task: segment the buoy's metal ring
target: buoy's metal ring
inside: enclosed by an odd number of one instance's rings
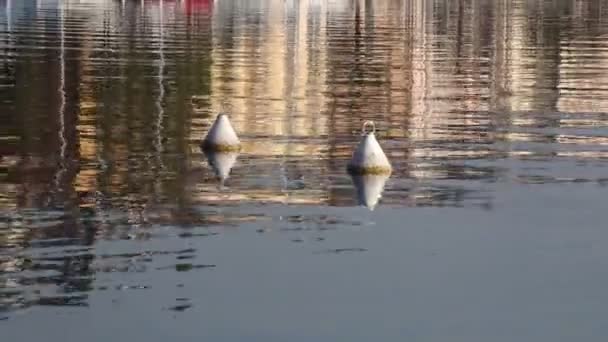
[[[232,107],[231,103],[226,100],[225,100],[221,102],[219,106],[219,113],[226,113],[231,112]]]
[[[362,131],[362,135],[373,134],[374,134],[376,130],[375,123],[372,121],[368,121],[370,120],[363,122]],[[370,127],[371,125],[371,131],[368,131],[367,128]]]

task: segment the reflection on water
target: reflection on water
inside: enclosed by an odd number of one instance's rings
[[[352,175],[353,182],[357,192],[357,197],[358,203],[372,210],[376,207],[381,197],[385,184],[389,177],[387,174],[381,174],[377,175]]]
[[[238,156],[238,152],[223,152],[203,151],[206,157],[209,165],[213,170],[215,174],[222,184],[228,179],[231,170],[235,164]]]
[[[608,184],[605,173],[608,157],[607,1],[426,1],[297,1],[267,0],[245,1],[88,1],[0,0],[0,233],[0,314],[33,306],[87,306],[90,291],[146,289],[147,284],[126,284],[105,273],[212,271],[214,264],[188,262],[198,251],[155,249],[106,253],[94,246],[107,241],[145,241],[170,238],[213,238],[227,229],[251,227],[259,232],[314,231],[308,238],[323,240],[322,232],[368,224],[338,210],[328,214],[298,216],[288,213],[293,206],[352,207],[361,202],[373,208],[382,192],[381,205],[389,207],[465,207],[493,209],[496,192],[504,185],[527,184],[542,187],[571,183]],[[356,189],[345,169],[363,120],[375,120],[379,138],[395,169],[390,180],[372,184],[372,194]],[[198,145],[219,111],[227,111],[244,145],[240,156],[204,156]],[[184,311],[192,305],[178,302],[171,310]],[[334,253],[366,250],[348,247]]]

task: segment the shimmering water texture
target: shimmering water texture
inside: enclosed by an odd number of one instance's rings
[[[300,0],[0,0],[0,328],[2,341],[350,341],[602,341],[608,336],[608,233],[605,222],[608,163],[608,1],[592,0]],[[390,161],[391,175],[348,174],[347,169],[366,120],[375,122],[375,137]],[[202,150],[201,145],[218,114],[226,112],[239,139],[239,148]]]

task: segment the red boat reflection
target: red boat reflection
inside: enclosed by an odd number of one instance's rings
[[[213,6],[213,0],[182,0],[185,7],[185,13],[189,15],[192,14],[204,14],[211,13]]]
[[[194,14],[209,14],[212,12],[214,0],[162,0],[162,3],[167,4],[171,3],[180,6],[184,9],[185,13],[189,15]],[[143,5],[153,3],[157,5],[161,3],[161,0],[144,0]]]

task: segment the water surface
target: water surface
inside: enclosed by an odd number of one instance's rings
[[[608,2],[599,0],[553,1],[422,1],[283,1],[276,0],[88,1],[0,0],[0,330],[9,340],[90,341],[202,341],[405,341],[604,341],[607,335],[608,237],[604,216],[608,166]],[[360,205],[358,184],[344,171],[365,119],[376,121],[377,135],[394,168],[373,211]],[[219,111],[228,113],[244,144],[227,179],[220,183],[199,144]]]

